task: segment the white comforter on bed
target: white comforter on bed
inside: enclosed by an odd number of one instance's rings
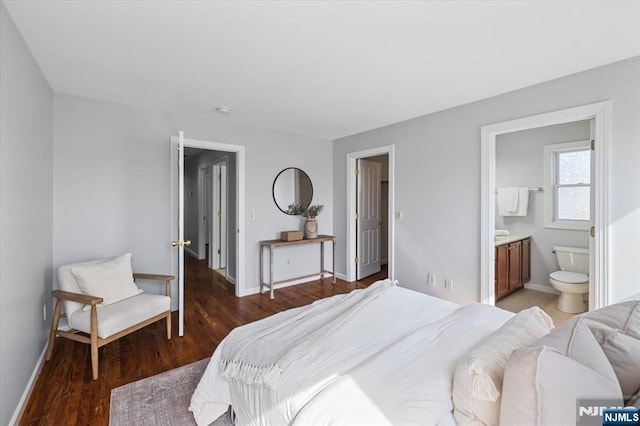
[[[208,425],[233,405],[238,425],[335,424],[434,424],[454,409],[451,398],[452,380],[457,361],[483,338],[501,326],[513,314],[487,305],[473,304],[462,306],[399,287],[393,287],[371,302],[325,340],[321,346],[293,363],[284,371],[275,390],[263,385],[249,385],[222,377],[221,353],[226,341],[219,344],[192,398],[190,408],[198,425]]]

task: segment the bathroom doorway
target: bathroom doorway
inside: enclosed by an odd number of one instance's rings
[[[582,291],[574,307],[558,306],[559,290],[550,284],[550,276],[560,269],[556,257],[556,246],[580,248],[588,254],[591,203],[590,190],[590,179],[592,166],[590,145],[592,120],[581,120],[573,122],[558,124],[502,134],[496,137],[496,157],[495,182],[496,188],[495,229],[495,258],[496,306],[516,312],[532,306],[538,306],[547,312],[557,324],[586,309],[588,284],[576,285],[569,290]],[[583,274],[584,283],[588,283],[589,264],[585,260],[574,272]],[[552,172],[562,176],[563,189],[556,189],[548,175]],[[549,206],[559,206],[556,216],[562,220],[551,220],[547,215]],[[566,220],[566,218],[578,218],[581,220]],[[581,255],[581,259],[587,260],[586,255]]]
[[[494,305],[496,301],[495,292],[495,260],[496,200],[496,144],[499,136],[539,128],[588,120],[593,120],[593,124],[590,128],[591,139],[595,140],[593,154],[594,170],[591,182],[594,188],[592,200],[591,223],[588,233],[588,246],[591,260],[589,270],[589,311],[609,304],[609,261],[608,244],[609,240],[608,227],[608,186],[609,172],[607,159],[609,155],[610,102],[597,103],[510,121],[482,127],[482,155],[481,206],[481,302]]]

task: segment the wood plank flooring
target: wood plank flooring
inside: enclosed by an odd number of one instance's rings
[[[330,278],[276,290],[276,300],[270,300],[268,296],[259,294],[240,298],[234,297],[234,288],[219,274],[207,268],[206,262],[187,257],[185,272],[185,336],[177,337],[177,313],[173,317],[173,338],[167,341],[164,321],[158,322],[109,344],[99,350],[99,380],[92,380],[89,346],[61,338],[57,339],[52,359],[44,364],[19,424],[24,425],[108,425],[110,393],[113,388],[188,364],[210,356],[217,345],[233,328],[287,309],[308,304],[318,299],[365,287],[377,280],[387,277],[386,267],[381,273],[355,283],[348,283],[339,279],[333,286]]]

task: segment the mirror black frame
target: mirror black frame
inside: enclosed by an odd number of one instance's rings
[[[288,215],[296,215],[293,213],[289,213],[288,210],[288,205],[284,207],[287,209],[285,211],[278,203],[276,199],[275,188],[276,183],[281,174],[288,170],[297,170],[305,175],[308,179],[311,190],[311,194],[308,205],[302,207],[306,208],[310,205],[313,199],[314,190],[312,181],[308,174],[303,170],[297,167],[287,167],[279,172],[276,176],[273,182],[272,187],[272,197],[276,206],[277,206],[280,211]]]

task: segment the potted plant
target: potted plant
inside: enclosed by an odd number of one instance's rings
[[[288,205],[288,213],[294,215],[298,215],[302,216],[306,219],[304,229],[304,238],[309,239],[317,238],[318,235],[317,230],[318,230],[317,217],[322,211],[324,207],[323,205],[319,204],[306,207],[306,208],[297,203]]]

